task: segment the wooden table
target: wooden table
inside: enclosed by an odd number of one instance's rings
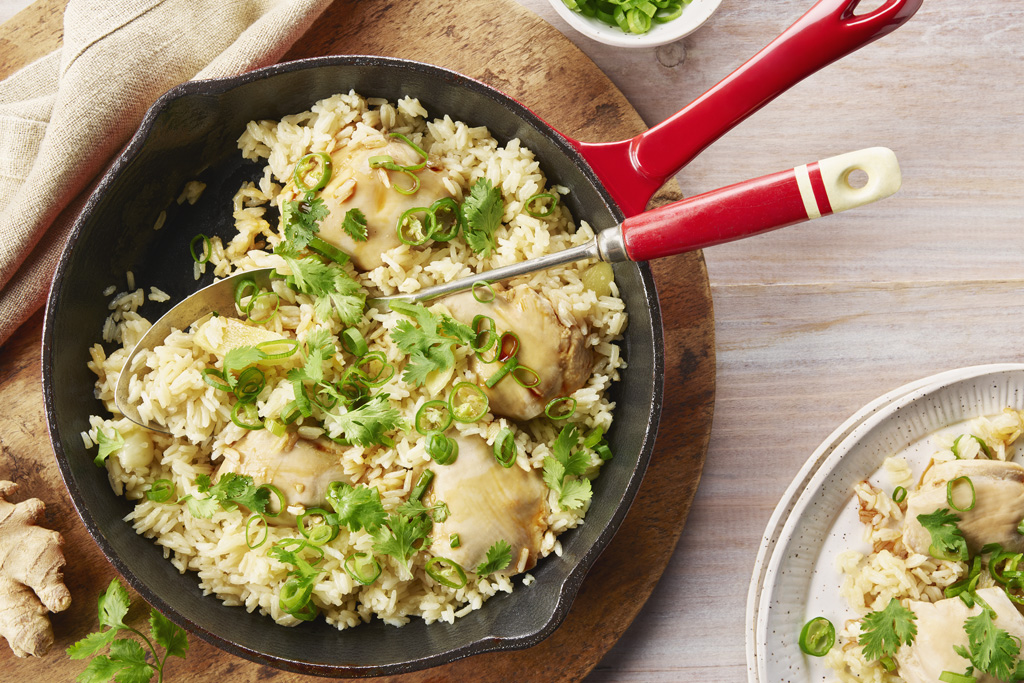
[[[1002,0],[956,3],[928,0],[915,18],[897,32],[803,82],[704,152],[678,177],[684,193],[692,194],[841,152],[880,144],[897,152],[905,176],[902,192],[880,204],[705,252],[715,305],[718,380],[714,424],[703,477],[680,541],[659,585],[631,627],[589,676],[587,681],[694,682],[745,680],[744,627],[746,593],[760,538],[773,508],[795,472],[822,439],[864,403],[898,385],[948,368],[1021,359],[1014,315],[1023,285],[1024,139],[1018,128],[1024,105],[1024,7]],[[810,0],[741,3],[728,0],[703,28],[678,44],[629,52],[599,45],[572,33],[542,0],[518,0],[563,31],[609,75],[649,124],[655,123],[690,101],[777,35],[811,4]]]

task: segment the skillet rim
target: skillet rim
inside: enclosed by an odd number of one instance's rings
[[[115,551],[95,521],[72,473],[61,442],[54,400],[55,327],[61,292],[70,258],[101,198],[135,159],[145,145],[161,113],[178,99],[222,94],[233,89],[285,73],[334,66],[351,66],[409,70],[447,81],[487,97],[511,110],[511,114],[553,142],[595,189],[614,218],[621,222],[625,215],[571,141],[514,98],[478,80],[446,68],[412,60],[370,55],[334,55],[283,62],[230,77],[185,82],[164,93],[147,111],[136,133],[108,167],[76,220],[57,266],[45,308],[42,340],[41,369],[47,430],[62,479],[83,524],[108,561],[140,596],[179,625],[218,648],[251,661],[304,675],[365,677],[400,674],[436,666],[484,652],[524,649],[537,644],[553,633],[566,618],[589,570],[617,532],[637,495],[653,453],[664,399],[664,338],[662,318],[654,277],[648,262],[632,262],[639,274],[650,317],[652,376],[651,412],[634,464],[613,514],[594,542],[566,574],[550,616],[539,630],[521,637],[504,638],[489,636],[423,657],[385,665],[345,665],[323,664],[269,655],[209,631],[180,613],[141,581]]]

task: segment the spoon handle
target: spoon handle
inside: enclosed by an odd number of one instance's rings
[[[900,188],[901,176],[895,154],[885,147],[874,147],[840,155],[691,197],[626,219],[621,226],[622,237],[629,260],[645,261],[695,250],[754,235],[870,203],[892,195]]]

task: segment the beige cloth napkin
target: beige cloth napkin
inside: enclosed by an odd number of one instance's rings
[[[328,0],[70,0],[65,13],[63,47],[0,82],[0,345],[44,303],[59,254],[96,178],[137,128],[148,107],[167,90],[183,81],[233,75],[278,61],[329,4]]]

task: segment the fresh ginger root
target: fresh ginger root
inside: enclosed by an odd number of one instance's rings
[[[9,481],[0,481],[0,632],[18,657],[44,655],[52,647],[54,636],[46,611],[58,612],[67,608],[71,601],[70,593],[63,583],[62,569],[65,563],[61,548],[63,540],[59,533],[34,524],[46,507],[41,500],[34,498],[15,504],[6,501],[5,497],[17,491],[17,485]]]

